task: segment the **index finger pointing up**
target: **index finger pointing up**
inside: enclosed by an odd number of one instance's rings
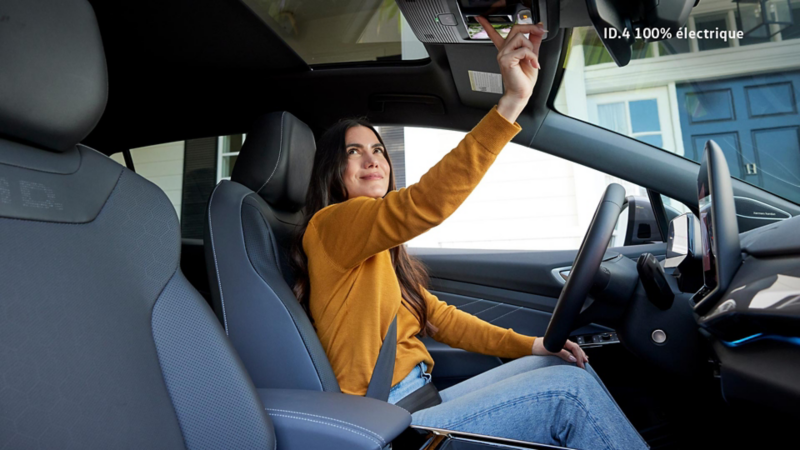
[[[533,51],[538,57],[540,48],[544,34],[544,28],[541,22],[537,25],[541,31],[540,33],[529,33],[529,39],[533,46]]]
[[[538,57],[539,53],[539,50],[545,31],[540,21],[540,24],[532,25],[514,25],[511,29],[506,39],[509,40],[518,34],[523,33],[529,33],[528,39],[533,45],[533,51]]]
[[[482,25],[488,36],[492,41],[498,50],[502,49],[504,43],[504,39],[493,27],[486,18],[480,16],[476,16],[476,20]]]

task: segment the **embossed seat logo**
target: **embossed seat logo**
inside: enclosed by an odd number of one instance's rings
[[[63,203],[57,201],[55,192],[43,183],[24,180],[20,180],[18,184],[18,189],[21,202],[23,207],[42,209],[48,209],[63,210]],[[0,177],[0,204],[12,204],[14,196],[11,188],[11,184],[6,178]]]

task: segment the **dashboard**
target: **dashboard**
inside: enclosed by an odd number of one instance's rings
[[[698,179],[698,194],[703,254],[703,288],[693,297],[695,317],[702,333],[710,340],[719,363],[723,394],[728,401],[743,400],[793,412],[793,406],[800,402],[800,217],[795,217],[739,234],[736,223],[734,200],[727,163],[717,145],[710,140],[705,149]]]

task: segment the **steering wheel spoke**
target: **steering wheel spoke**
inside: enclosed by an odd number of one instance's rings
[[[607,188],[596,210],[559,298],[544,337],[544,348],[551,352],[558,352],[563,348],[582,310],[599,268],[602,262],[625,199],[625,190],[620,184],[612,183]]]

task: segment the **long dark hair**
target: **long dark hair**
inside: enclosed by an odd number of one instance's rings
[[[345,139],[347,130],[356,126],[363,126],[372,130],[382,145],[386,148],[381,136],[367,120],[359,118],[341,120],[331,128],[319,139],[313,165],[311,180],[306,198],[304,218],[302,225],[295,234],[290,251],[290,264],[295,282],[293,288],[293,292],[313,323],[309,304],[311,287],[308,271],[308,260],[302,245],[302,239],[311,218],[320,210],[330,205],[343,202],[349,198],[342,176],[348,164]],[[422,336],[435,334],[436,328],[428,322],[426,304],[422,289],[427,288],[429,281],[427,270],[422,263],[408,254],[403,244],[390,249],[391,260],[400,285],[403,305],[418,318]],[[389,164],[390,169],[388,193],[396,188],[393,166],[387,151],[382,152]]]

